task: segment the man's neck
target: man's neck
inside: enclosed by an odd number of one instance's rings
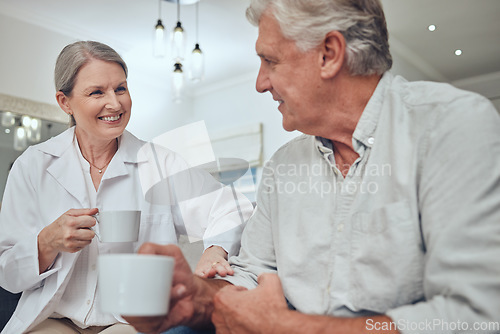
[[[370,76],[344,76],[336,85],[334,94],[338,97],[330,106],[331,110],[330,117],[324,124],[317,135],[331,140],[333,145],[336,164],[345,176],[350,167],[359,156],[353,147],[352,138],[355,130],[363,112],[377,86],[382,76],[378,75]]]

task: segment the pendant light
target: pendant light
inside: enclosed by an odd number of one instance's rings
[[[41,119],[37,118],[31,118],[31,119],[29,127],[29,131],[27,132],[28,138],[29,141],[33,143],[39,142],[41,138],[41,127],[42,123]]]
[[[182,103],[184,84],[184,74],[182,69],[182,65],[180,62],[176,62],[174,66],[174,69],[172,77],[172,85],[173,99],[175,103]]]
[[[199,7],[199,1],[196,5],[196,43],[194,48],[191,54],[191,80],[194,82],[198,82],[203,79],[204,71],[204,56],[202,51],[199,45],[199,10],[198,5]]]
[[[14,125],[15,123],[15,117],[13,113],[11,112],[6,111],[2,113],[1,121],[1,125],[4,127],[10,127]]]
[[[31,137],[32,137],[31,131],[32,133],[31,124],[32,119],[30,116],[24,115],[21,118],[21,124],[24,128],[24,135],[26,138],[27,139]],[[17,131],[16,129],[16,135],[14,136],[17,136]],[[21,133],[21,132],[22,131],[18,132]]]
[[[13,147],[14,145],[14,150],[19,151],[24,151],[27,147],[27,134],[26,129],[21,122],[15,129]]]
[[[165,29],[162,23],[161,16],[161,1],[163,0],[159,0],[159,4],[158,11],[159,11],[158,16],[159,17],[157,23],[155,27],[154,34],[153,55],[156,57],[164,57],[166,53],[166,46]]]
[[[184,59],[185,39],[186,39],[185,32],[180,21],[180,0],[177,0],[177,24],[174,28],[172,32],[172,52],[173,58],[176,62],[180,62]]]

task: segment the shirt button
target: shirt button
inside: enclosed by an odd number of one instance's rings
[[[94,272],[96,269],[96,265],[95,264],[91,266],[91,268]]]
[[[373,145],[375,140],[373,137],[369,137],[367,141],[369,143],[367,144]]]
[[[90,305],[91,301],[89,300],[87,300],[87,305]]]
[[[344,224],[340,224],[337,226],[337,230],[340,232],[342,232],[344,228]]]

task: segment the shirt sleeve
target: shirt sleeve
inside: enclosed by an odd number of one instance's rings
[[[39,275],[38,246],[38,236],[41,225],[37,223],[39,218],[37,212],[38,206],[36,192],[31,181],[30,166],[25,165],[22,159],[18,159],[14,164],[9,174],[3,198],[2,208],[0,212],[0,285],[7,290],[14,293],[37,288],[42,286],[44,279],[58,271],[61,267],[57,260],[48,271]]]
[[[239,193],[230,186],[222,184],[206,171],[196,167],[191,167],[177,154],[155,145],[151,153],[149,167],[142,167],[142,174],[147,177],[159,177],[164,179],[160,182],[154,179],[147,181],[148,185],[156,183],[164,185],[163,189],[153,196],[163,198],[170,197],[167,201],[171,208],[177,233],[187,235],[190,242],[203,240],[204,248],[216,245],[225,249],[229,256],[237,254],[240,247],[241,234],[246,222],[253,211],[253,205],[243,194]],[[159,168],[155,163],[159,155],[162,159],[161,170],[154,171]]]
[[[438,333],[475,332],[487,333],[498,332],[500,304],[500,118],[490,103],[478,96],[473,101],[460,99],[450,104],[451,110],[435,110],[440,113],[430,133],[426,149],[421,160],[421,169],[419,187],[419,200],[422,234],[425,241],[426,255],[424,285],[425,301],[393,309],[387,312],[402,333]]]
[[[243,232],[240,252],[238,256],[230,258],[230,263],[234,271],[234,275],[222,278],[235,285],[243,286],[249,289],[257,287],[257,279],[260,274],[265,273],[277,273],[277,269],[276,258],[273,235],[273,229],[271,215],[271,209],[275,204],[275,192],[270,191],[270,187],[274,182],[273,173],[273,169],[269,167],[270,162],[264,168],[261,182],[258,189],[257,204],[256,208],[252,216],[249,220]]]

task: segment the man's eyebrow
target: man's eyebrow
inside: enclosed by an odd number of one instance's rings
[[[276,58],[271,56],[269,56],[265,54],[261,53],[257,53],[257,54],[260,58],[269,60],[274,61],[276,61]]]

